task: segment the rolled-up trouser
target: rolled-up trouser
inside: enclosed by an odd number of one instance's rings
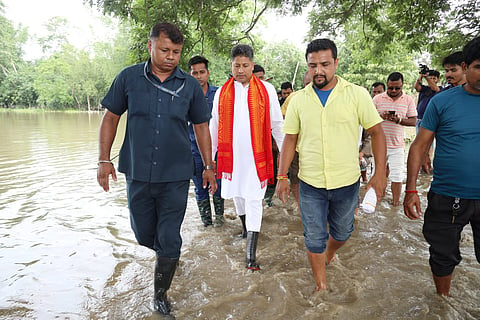
[[[130,220],[132,229],[139,244],[155,250],[159,257],[179,258],[182,241],[180,233],[181,226],[185,215],[189,185],[189,180],[160,183],[154,183],[142,182],[134,180],[127,180],[127,194],[130,213]]]
[[[260,232],[262,217],[263,210],[262,199],[255,199],[255,200],[238,197],[234,197],[233,199],[237,215],[241,216],[246,214],[246,227],[247,231]]]

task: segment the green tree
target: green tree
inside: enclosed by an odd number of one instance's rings
[[[32,65],[22,60],[23,54],[22,47],[27,40],[27,30],[21,26],[17,30],[14,26],[13,23],[4,16],[3,4],[0,0],[0,105],[9,107],[17,105],[33,105],[36,95],[32,86],[33,80]]]
[[[304,74],[306,70],[306,63],[303,51],[298,48],[294,45],[286,41],[274,42],[265,44],[261,49],[257,51],[255,61],[266,69],[266,77],[274,77],[269,81],[278,89],[280,89],[280,84],[286,81],[292,82],[295,90],[301,89],[303,87],[302,82]]]
[[[388,48],[384,48],[380,54],[376,51],[371,42],[366,42],[361,35],[364,31],[364,27],[358,25],[350,24],[343,35],[343,39],[338,42],[338,51],[339,63],[337,73],[345,79],[354,83],[369,88],[375,81],[381,81],[385,83],[388,75],[393,72],[400,72],[404,75],[405,85],[405,90],[411,90],[414,82],[418,76],[418,69],[415,60],[416,56],[406,47],[401,43],[393,43]]]
[[[43,53],[48,56],[54,52],[61,50],[62,46],[68,42],[68,38],[67,38],[69,26],[68,20],[63,17],[55,16],[48,21],[45,25],[47,32],[47,36],[39,38],[38,41],[41,46]]]
[[[453,0],[387,0],[383,1],[371,0],[356,1],[340,0],[312,0],[314,7],[309,16],[309,20],[311,27],[309,36],[314,37],[321,35],[336,36],[342,35],[352,23],[361,26],[363,30],[359,35],[364,42],[369,43],[376,57],[380,56],[384,51],[394,44],[399,43],[413,52],[419,52],[426,51],[432,53],[436,60],[448,50],[462,47],[466,41],[480,34],[480,4],[478,0],[457,1]]]
[[[124,25],[120,25],[120,31],[116,37],[95,43],[84,49],[79,49],[72,46],[64,34],[58,34],[58,28],[64,30],[68,29],[68,23],[65,19],[54,17],[47,23],[49,32],[46,37],[40,39],[40,45],[51,54],[40,60],[36,69],[36,77],[33,85],[38,94],[38,104],[44,107],[56,109],[72,108],[74,107],[80,110],[90,110],[99,108],[100,101],[106,93],[114,77],[127,63],[129,47],[125,36],[129,31]]]
[[[63,50],[52,54],[51,56],[40,61],[36,70],[38,75],[34,82],[34,87],[39,96],[37,101],[40,106],[55,109],[60,109],[74,106],[74,97],[75,91],[72,80],[73,78],[73,64],[76,60],[74,54],[74,48],[70,45],[63,44]]]
[[[185,36],[185,42],[183,48],[183,58],[180,64],[184,69],[189,58],[196,54],[211,56],[213,50],[217,55],[227,57],[231,48],[239,42],[253,44],[256,38],[251,34],[253,29],[262,15],[270,6],[273,1],[215,0],[204,1],[190,0],[179,1],[175,0],[160,1],[156,0],[86,0],[91,5],[95,5],[103,10],[104,14],[113,14],[118,17],[129,22],[132,26],[131,35],[132,42],[130,59],[132,63],[146,60],[149,56],[145,46],[150,28],[157,22],[166,21],[176,24],[181,29]]]

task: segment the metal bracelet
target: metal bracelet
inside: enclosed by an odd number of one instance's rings
[[[102,163],[108,163],[112,165],[114,164],[109,160],[99,160],[97,164],[98,165],[100,165]]]

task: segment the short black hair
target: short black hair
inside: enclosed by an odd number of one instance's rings
[[[190,70],[192,66],[193,65],[203,63],[205,66],[206,70],[208,70],[208,64],[209,62],[205,57],[198,55],[193,57],[188,61],[188,69]]]
[[[158,23],[152,27],[149,37],[150,39],[154,39],[159,37],[161,33],[163,33],[175,44],[183,44],[184,40],[184,37],[182,33],[177,26],[174,25],[170,23],[162,22],[164,23]]]
[[[308,54],[319,51],[327,50],[331,50],[333,58],[336,59],[337,57],[337,48],[334,42],[329,39],[318,39],[311,41],[308,45],[306,50],[305,57],[307,60]]]
[[[436,70],[429,70],[428,74],[430,75],[428,76],[434,76],[438,78],[440,78],[440,72]]]
[[[232,62],[237,56],[243,56],[248,58],[253,61],[254,53],[253,49],[251,46],[244,44],[238,44],[232,48],[230,57]]]
[[[443,58],[442,62],[442,66],[444,66],[448,64],[451,65],[457,65],[461,66],[462,62],[464,62],[464,56],[462,51],[457,51]]]
[[[464,62],[468,65],[470,65],[473,61],[478,60],[480,60],[480,37],[476,37],[467,43],[463,49]]]
[[[286,89],[292,89],[293,91],[292,83],[287,81],[288,82],[283,82],[281,85],[281,89],[285,90]]]
[[[396,81],[401,80],[403,84],[404,80],[403,75],[399,72],[394,72],[390,74],[387,79],[387,83],[389,81]]]
[[[261,72],[265,73],[265,69],[260,65],[259,64],[255,64],[253,69],[253,73]]]
[[[378,86],[382,86],[385,92],[386,88],[386,87],[385,83],[381,82],[376,82],[372,84],[371,88],[374,88]]]

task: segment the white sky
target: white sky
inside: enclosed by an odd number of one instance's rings
[[[33,59],[41,56],[41,52],[40,48],[37,44],[36,38],[43,37],[47,34],[46,28],[44,26],[50,19],[56,16],[64,17],[68,20],[68,24],[72,26],[69,36],[69,42],[80,48],[84,48],[90,43],[98,41],[111,31],[106,29],[100,21],[101,14],[88,6],[83,4],[83,0],[3,0],[5,7],[5,17],[13,22],[17,28],[20,24],[28,29],[32,40],[27,43],[26,55],[25,59]]]
[[[17,28],[19,24],[29,28],[29,33],[32,38],[27,44],[26,53],[25,57],[27,60],[41,57],[41,51],[35,39],[45,36],[47,32],[44,26],[52,17],[58,16],[66,18],[69,24],[73,27],[69,35],[69,42],[80,48],[84,48],[90,43],[103,39],[111,30],[107,30],[99,21],[100,13],[84,4],[82,0],[3,0],[5,7],[5,16],[14,23]],[[275,41],[288,40],[303,50],[307,45],[302,41],[308,30],[306,14],[295,17],[278,17],[273,13],[267,13],[266,18],[268,24],[268,28],[259,28],[258,33],[268,41]]]
[[[307,44],[303,40],[308,32],[309,27],[307,19],[307,13],[305,12],[300,16],[276,16],[274,12],[269,12],[265,15],[268,25],[265,29],[260,28],[260,33],[264,38],[265,40],[277,42],[284,40],[287,40],[297,46],[302,50],[305,50]]]

